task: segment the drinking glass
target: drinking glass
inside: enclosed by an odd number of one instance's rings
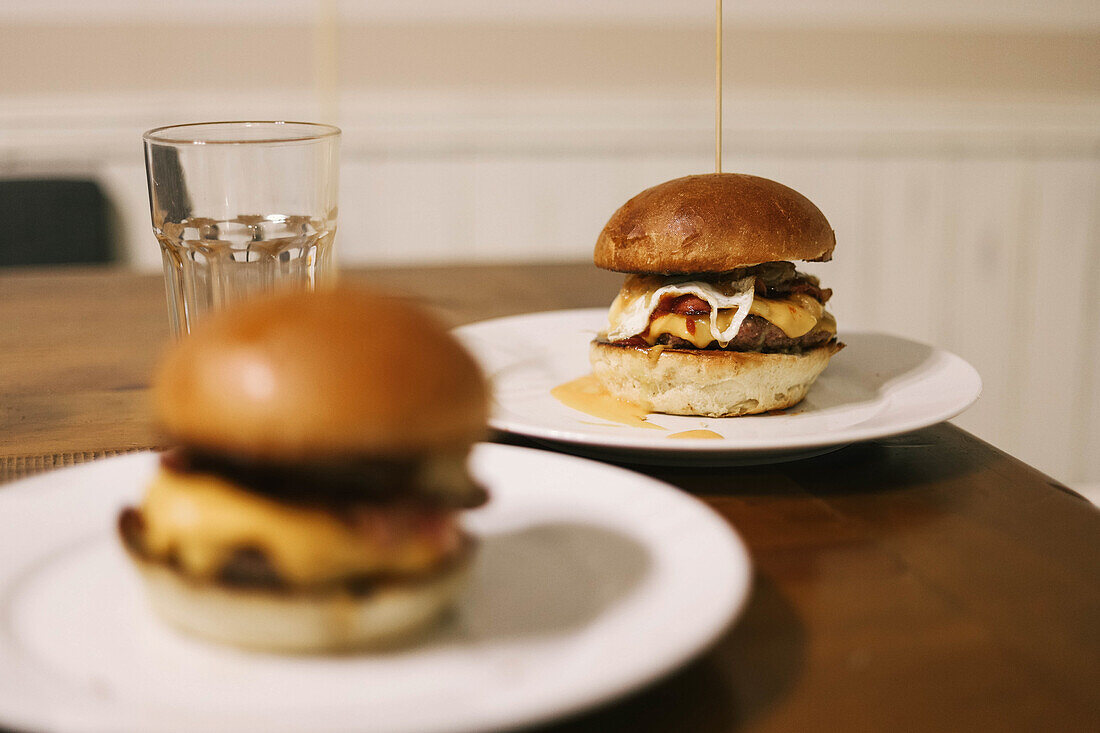
[[[205,314],[239,300],[280,288],[316,289],[330,284],[335,276],[333,246],[337,221],[339,129],[330,125],[296,122],[240,122],[189,123],[153,129],[143,135],[153,229],[162,251],[170,325],[176,336],[186,335]]]

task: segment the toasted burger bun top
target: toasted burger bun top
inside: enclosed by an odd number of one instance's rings
[[[824,215],[812,202],[794,190],[769,179],[741,174],[725,173],[687,176],[662,183],[635,195],[613,214],[596,243],[594,258],[596,266],[620,272],[668,274],[717,273],[773,261],[792,260],[828,261],[835,246],[835,235]]]
[[[440,323],[408,301],[347,289],[326,292],[286,294],[244,303],[215,315],[169,349],[154,376],[153,395],[156,418],[169,437],[192,447],[242,457],[288,462],[345,456],[399,458],[439,451],[463,451],[486,433],[487,387],[474,361]]]

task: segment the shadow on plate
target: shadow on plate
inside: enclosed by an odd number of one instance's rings
[[[871,404],[902,384],[920,379],[932,367],[934,351],[932,347],[895,336],[879,333],[856,333],[841,336],[846,347],[834,359],[802,403],[789,409],[785,414],[810,418],[826,411],[841,408],[849,412],[858,412],[858,406]],[[834,428],[871,418],[877,411],[870,413],[859,413],[859,420],[848,419]]]
[[[437,644],[503,641],[513,638],[563,635],[584,627],[631,594],[646,576],[651,562],[648,551],[634,539],[606,527],[580,523],[547,523],[512,532],[483,536],[470,587],[450,621],[442,626],[431,641]]]
[[[873,364],[874,368],[861,373],[863,387],[880,395],[888,387],[894,387],[900,382],[918,378],[926,371],[934,352],[933,347],[900,337],[882,333],[857,333],[841,336],[847,348],[838,355],[830,368],[843,367],[846,355],[859,354],[859,363],[864,364]]]

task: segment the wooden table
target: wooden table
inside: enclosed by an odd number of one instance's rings
[[[639,469],[699,495],[733,524],[750,546],[757,572],[752,597],[744,616],[708,654],[664,681],[609,707],[551,727],[554,731],[1009,731],[1100,730],[1100,513],[1080,497],[1039,472],[949,424],[858,445],[815,459],[757,468]],[[146,416],[144,401],[150,368],[168,333],[161,278],[108,269],[14,271],[0,277],[0,478],[11,479],[26,473],[159,444]],[[580,265],[392,269],[348,274],[347,279],[420,296],[455,325],[495,316],[556,308],[607,305],[620,278]]]

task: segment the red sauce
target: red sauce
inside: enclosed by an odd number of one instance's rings
[[[688,333],[693,336],[696,334],[696,321],[690,316],[701,316],[709,314],[711,310],[709,303],[705,300],[694,295],[688,294],[680,296],[664,295],[651,316],[651,321],[659,315],[670,313],[689,317],[685,319],[685,326]]]
[[[688,294],[679,296],[667,295],[663,297],[655,310],[687,316],[708,315],[711,309],[708,302],[694,295]]]
[[[691,294],[677,296],[670,294],[665,294],[660,300],[650,315],[650,324],[657,318],[669,314],[675,314],[685,316],[699,316],[709,314],[711,309],[709,303],[703,299]],[[686,322],[686,328],[690,334],[695,335],[695,322],[689,318]]]

